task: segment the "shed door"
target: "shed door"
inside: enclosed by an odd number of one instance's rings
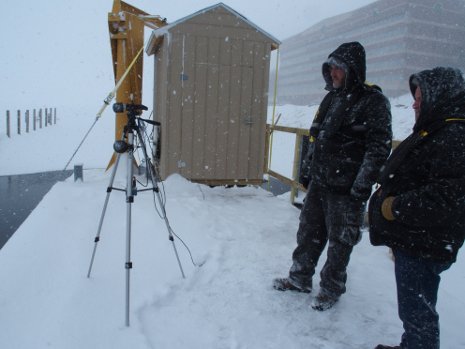
[[[237,39],[179,35],[173,46],[173,52],[177,51],[181,58],[175,73],[178,79],[171,78],[174,90],[182,93],[170,96],[172,101],[177,100],[179,108],[171,103],[170,118],[180,118],[180,122],[173,121],[180,129],[179,151],[171,151],[177,171],[187,178],[203,180],[212,179],[218,180],[227,179],[262,179],[263,172],[266,102],[264,90],[268,85],[264,83],[267,65],[262,60],[266,45]],[[175,53],[172,58],[178,57]]]

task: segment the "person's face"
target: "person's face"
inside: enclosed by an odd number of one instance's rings
[[[333,87],[336,88],[340,88],[343,86],[345,77],[345,70],[342,68],[334,65],[330,65],[330,74],[332,79]]]
[[[417,121],[419,117],[421,109],[421,107],[422,97],[420,88],[417,86],[415,91],[414,98],[414,102],[412,106],[415,112],[415,121]]]

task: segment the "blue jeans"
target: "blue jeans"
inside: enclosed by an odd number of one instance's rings
[[[417,257],[410,256],[397,249],[393,249],[395,260],[395,272],[397,287],[398,309],[399,317],[403,323],[404,331],[401,342],[401,349],[440,349],[439,320],[439,316],[436,310],[437,297],[440,280],[439,274],[451,266],[452,262],[436,262]]]

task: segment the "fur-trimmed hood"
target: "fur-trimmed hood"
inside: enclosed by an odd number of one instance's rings
[[[341,45],[328,56],[328,60],[322,64],[322,72],[326,85],[326,90],[333,90],[330,72],[330,65],[329,61],[332,59],[339,61],[346,66],[346,79],[344,89],[350,91],[357,86],[361,86],[365,83],[366,77],[366,56],[364,47],[358,42],[349,42]]]
[[[414,131],[418,131],[424,128],[428,125],[439,120],[457,117],[465,117],[465,82],[460,70],[452,68],[441,67],[437,67],[431,70],[424,70],[410,76],[409,83],[412,95],[414,96],[417,86],[420,88],[422,99],[420,107],[420,114],[414,126]]]

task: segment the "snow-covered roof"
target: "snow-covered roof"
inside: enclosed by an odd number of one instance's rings
[[[231,13],[242,20],[262,34],[270,39],[275,45],[272,49],[278,48],[276,47],[282,43],[278,39],[273,36],[259,27],[244,16],[233,9],[227,5],[223,3],[220,3],[210,6],[191,14],[175,21],[167,25],[157,29],[153,30],[146,49],[146,53],[150,55],[154,53],[154,48],[161,43],[161,38],[166,34],[174,27],[197,16],[208,12],[220,7]]]

